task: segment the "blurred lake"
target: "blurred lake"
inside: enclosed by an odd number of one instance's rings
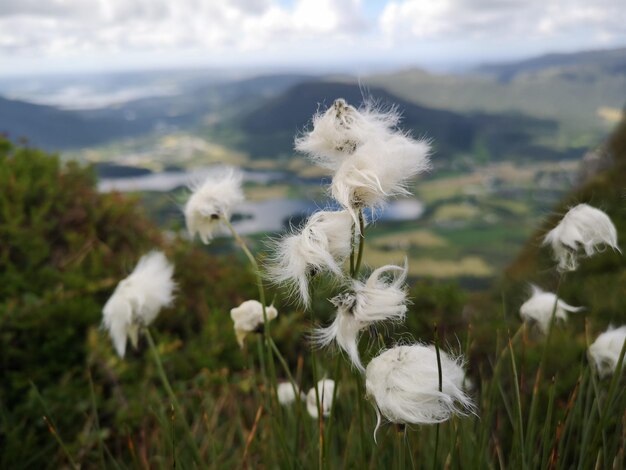
[[[329,201],[325,206],[310,200],[282,198],[272,198],[259,201],[246,201],[238,206],[233,223],[236,229],[242,234],[251,234],[265,232],[280,232],[291,224],[298,225],[302,219],[321,209],[339,209]],[[98,189],[102,192],[118,191],[123,192],[141,192],[145,191],[162,192],[170,192],[182,187],[192,187],[212,175],[225,170],[226,167],[206,167],[185,171],[168,171],[149,173],[141,175],[110,178],[101,178],[98,183]],[[420,219],[424,211],[423,203],[415,199],[402,199],[393,201],[376,213],[368,213],[366,217],[380,221],[403,221]],[[295,179],[297,184],[320,185],[320,181],[312,179],[308,180],[296,178],[287,172],[273,171],[242,170],[243,182],[264,185],[287,181],[293,185]]]

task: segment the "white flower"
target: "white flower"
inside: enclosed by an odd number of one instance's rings
[[[397,133],[380,139],[372,138],[359,147],[350,157],[345,159],[338,168],[333,178],[331,186],[331,195],[356,218],[356,213],[363,208],[379,208],[391,197],[410,194],[406,186],[412,178],[428,169],[430,165],[429,160],[430,145],[425,141],[416,141],[401,133]]]
[[[310,389],[306,397],[306,405],[309,415],[314,418],[318,418],[320,409],[324,417],[330,416],[335,386],[335,382],[330,379],[323,379],[317,382],[317,386]],[[319,400],[319,411],[318,409],[318,399]],[[317,395],[316,392],[316,387],[317,389]]]
[[[347,353],[353,365],[360,370],[364,371],[359,355],[358,342],[360,332],[373,324],[384,321],[403,321],[407,310],[406,288],[404,284],[408,269],[406,263],[404,267],[392,265],[384,266],[373,271],[365,283],[357,280],[352,281],[351,292],[342,294],[330,300],[337,308],[336,318],[330,326],[314,331],[312,340],[319,346],[326,346],[335,341],[340,348]],[[399,273],[390,279],[382,276],[389,272]]]
[[[276,243],[274,256],[270,263],[268,270],[268,276],[274,283],[285,283],[290,287],[290,292],[293,296],[298,295],[300,300],[306,307],[310,302],[308,284],[310,276],[323,272],[330,272],[339,277],[342,275],[341,266],[350,253],[352,245],[352,217],[345,211],[319,211],[311,216],[301,231],[284,237]]]
[[[606,331],[598,336],[594,343],[589,346],[589,353],[595,364],[601,376],[609,375],[616,370],[622,348],[626,339],[626,326],[615,329],[611,327]]]
[[[531,285],[532,293],[531,297],[520,307],[520,315],[523,320],[527,321],[531,320],[536,322],[543,334],[548,333],[554,311],[555,318],[567,321],[567,312],[577,312],[583,310],[585,307],[574,307],[569,305],[560,299],[553,293],[545,292],[535,285]]]
[[[617,244],[617,231],[610,218],[602,211],[586,204],[579,204],[568,211],[558,225],[544,236],[543,245],[550,244],[553,250],[555,259],[558,263],[558,270],[563,271],[574,271],[578,265],[579,252],[584,251],[584,255],[588,257],[601,250],[605,245],[621,252]]]
[[[198,234],[203,243],[207,244],[212,240],[216,232],[220,227],[222,218],[229,220],[231,215],[232,208],[244,199],[241,187],[242,177],[241,173],[231,168],[211,175],[201,184],[192,188],[193,192],[185,206],[184,211],[188,233],[193,237]]]
[[[162,252],[154,251],[143,256],[139,261],[133,272],[118,284],[113,294],[103,308],[103,325],[109,332],[116,350],[122,358],[125,354],[127,336],[131,341],[133,346],[137,346],[139,328],[151,324],[162,308],[172,304],[175,284],[172,278],[174,267],[168,261]]]
[[[244,302],[238,307],[231,309],[230,315],[234,323],[234,328],[238,344],[242,347],[246,335],[251,332],[259,331],[264,322],[263,307],[261,303],[255,300],[249,300]],[[271,305],[264,310],[268,321],[275,319],[278,313],[275,307]]]
[[[448,419],[453,414],[463,414],[474,409],[471,400],[463,391],[463,383],[465,376],[462,357],[454,358],[440,350],[442,381],[441,393],[439,389],[439,370],[435,347],[418,344],[393,347],[383,352],[369,363],[366,370],[366,394],[375,403],[378,420],[376,428],[380,426],[381,416],[394,423],[413,424],[426,424],[442,422]]]
[[[289,405],[294,402],[296,398],[300,398],[304,395],[300,391],[297,385],[293,384],[290,382],[280,382],[277,387],[277,394],[279,403],[284,406]]]
[[[345,100],[340,98],[336,100],[325,112],[315,114],[313,118],[313,129],[296,139],[295,146],[296,150],[306,153],[318,164],[332,170],[336,170],[345,158],[351,155],[365,142],[374,138],[383,138],[393,132],[393,128],[398,124],[399,116],[395,109],[384,112],[377,110],[372,102],[366,102],[363,108],[358,110],[352,106],[348,105]]]

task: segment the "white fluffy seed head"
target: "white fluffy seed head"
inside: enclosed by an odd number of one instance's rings
[[[461,357],[453,357],[440,350],[442,382],[442,392],[439,391],[439,371],[435,347],[418,344],[393,347],[383,352],[369,363],[366,370],[366,394],[374,402],[378,416],[377,429],[382,416],[390,422],[408,424],[427,424],[443,422],[455,414],[465,414],[474,410],[471,399],[463,392],[464,370],[464,363]]]
[[[416,141],[401,132],[378,139],[370,139],[358,148],[349,158],[345,159],[338,168],[333,178],[330,190],[334,199],[351,213],[355,219],[359,210],[367,207],[375,209],[381,207],[389,198],[410,194],[407,188],[408,182],[417,175],[427,170],[430,166],[429,158],[430,146],[426,140]]]
[[[373,271],[365,283],[357,280],[352,281],[351,291],[335,297],[331,301],[337,308],[335,320],[328,327],[315,330],[312,335],[312,340],[318,347],[324,347],[334,343],[348,355],[352,364],[361,371],[365,370],[360,359],[358,348],[358,342],[361,331],[379,322],[400,322],[404,320],[407,309],[407,293],[405,284],[408,268],[406,262],[404,267],[392,265],[384,266]],[[384,275],[388,273],[394,273],[391,277]]]
[[[147,326],[153,322],[162,308],[172,304],[175,284],[172,278],[174,269],[173,265],[169,263],[164,254],[158,251],[153,251],[143,256],[131,274],[119,283],[114,292],[103,308],[103,326],[108,330],[116,350],[120,357],[124,357],[126,348],[127,337],[136,347],[139,327]]]
[[[545,292],[535,285],[531,285],[532,292],[531,296],[520,308],[520,315],[524,321],[536,322],[540,330],[545,334],[549,331],[550,327],[553,311],[555,318],[563,321],[567,321],[567,312],[578,312],[584,309],[584,307],[574,307],[566,303],[554,294],[549,292]]]
[[[323,416],[326,417],[330,416],[335,386],[335,382],[330,379],[323,379],[317,382],[317,386],[310,389],[306,397],[306,405],[309,415],[313,418],[319,418],[319,412],[321,410]],[[318,409],[318,398],[319,400],[319,411]],[[316,387],[317,389],[317,396],[316,393]]]
[[[234,169],[230,168],[209,176],[202,184],[191,188],[193,192],[185,205],[184,212],[188,232],[193,238],[197,233],[204,244],[208,244],[213,238],[221,226],[221,218],[229,220],[234,206],[245,199],[241,188],[242,174]]]
[[[345,211],[319,211],[311,216],[300,232],[287,235],[275,243],[273,256],[268,266],[268,277],[277,284],[285,284],[289,287],[291,295],[298,298],[303,305],[308,306],[310,302],[308,283],[310,276],[323,272],[330,272],[340,278],[342,274],[341,267],[351,250],[352,236],[352,217]]]
[[[616,228],[606,213],[587,204],[579,204],[568,211],[556,227],[545,235],[543,244],[551,246],[560,271],[572,271],[577,269],[579,256],[590,256],[608,246],[615,250],[619,251]]]
[[[230,314],[234,324],[234,328],[238,344],[243,348],[244,340],[247,334],[259,330],[264,321],[263,308],[262,304],[256,300],[249,300],[244,302],[238,307],[231,309]],[[278,313],[275,307],[271,305],[264,310],[268,321],[275,319]]]
[[[600,375],[603,376],[609,375],[615,372],[623,345],[626,340],[626,325],[619,328],[610,328],[598,336],[594,343],[589,346],[589,354],[593,361]]]
[[[278,400],[281,405],[286,406],[292,404],[296,399],[301,397],[301,393],[297,385],[293,384],[290,382],[280,382],[277,387],[277,394]]]
[[[373,138],[381,138],[393,132],[393,128],[399,123],[399,115],[394,108],[387,111],[379,110],[372,101],[366,101],[359,110],[348,104],[342,98],[336,100],[326,111],[315,114],[312,120],[312,129],[296,139],[295,144],[295,149],[308,155],[313,161],[321,166],[334,171],[348,157],[355,153],[364,143]]]

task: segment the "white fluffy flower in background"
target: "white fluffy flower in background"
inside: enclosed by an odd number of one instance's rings
[[[368,397],[374,401],[378,418],[377,429],[381,421],[381,415],[390,422],[406,424],[428,424],[442,422],[450,418],[454,414],[463,414],[473,411],[472,401],[463,390],[463,383],[465,376],[462,357],[453,357],[440,350],[442,381],[441,393],[439,389],[439,371],[435,347],[418,344],[393,347],[383,352],[369,363],[366,370],[366,392]]]
[[[281,405],[286,406],[291,404],[300,398],[304,398],[297,385],[293,384],[290,382],[280,382],[277,387],[277,394],[278,400]]]
[[[358,210],[366,208],[379,208],[391,197],[411,194],[407,189],[408,182],[414,177],[430,168],[430,144],[425,140],[416,141],[400,132],[385,138],[377,139],[373,138],[362,145],[348,158],[343,161],[336,171],[331,184],[331,194],[334,199],[351,213],[355,220]]]
[[[363,372],[364,369],[359,356],[358,343],[360,332],[370,326],[382,321],[398,322],[404,320],[407,309],[407,295],[405,283],[408,268],[406,262],[404,267],[392,265],[383,266],[373,271],[365,283],[357,280],[352,281],[351,292],[342,294],[330,300],[337,308],[335,320],[328,327],[315,330],[312,336],[313,343],[321,347],[327,346],[334,342],[347,353],[353,365]],[[395,273],[392,277],[385,275],[389,273]]]
[[[615,372],[623,345],[626,340],[626,325],[616,329],[611,327],[606,331],[600,334],[594,342],[589,347],[589,354],[594,362],[598,371],[601,376],[605,376]]]
[[[552,293],[544,291],[535,285],[531,285],[532,292],[531,296],[520,308],[520,315],[524,321],[532,321],[536,322],[539,328],[544,334],[548,332],[550,327],[553,312],[556,319],[567,321],[567,312],[578,312],[585,309],[582,307],[574,307],[564,302]]]
[[[184,213],[188,232],[193,237],[198,234],[203,243],[207,244],[211,241],[221,225],[221,217],[229,221],[233,207],[245,199],[241,188],[242,178],[242,173],[231,168],[226,170],[220,171],[215,174],[208,176],[204,182],[192,188],[192,193],[184,208]]]
[[[244,340],[248,333],[259,331],[264,323],[263,306],[258,300],[249,300],[244,302],[238,307],[231,309],[230,314],[233,321],[236,338],[239,345],[243,347]],[[278,313],[275,307],[272,305],[265,309],[267,320],[270,321],[276,318]]]
[[[268,266],[268,277],[274,282],[279,284],[284,283],[289,287],[291,296],[297,296],[303,305],[308,306],[310,299],[308,283],[311,276],[321,272],[330,272],[339,277],[342,276],[341,266],[350,253],[352,245],[352,217],[345,211],[319,211],[310,217],[300,232],[285,236],[274,244],[274,255]]]
[[[317,386],[310,389],[306,397],[306,405],[309,415],[314,418],[319,418],[319,412],[321,410],[323,416],[326,417],[330,416],[331,412],[333,398],[335,387],[335,382],[331,379],[323,379],[317,382]],[[319,411],[318,409],[318,398],[319,400]],[[317,395],[316,392],[316,387],[317,389]]]
[[[295,142],[296,150],[308,154],[313,161],[326,168],[336,170],[343,161],[357,150],[365,142],[373,138],[377,139],[384,138],[392,133],[399,120],[399,114],[393,109],[386,112],[377,110],[372,102],[366,102],[362,108],[358,110],[341,98],[336,100],[325,112],[315,114],[312,120],[312,130],[297,138]]]
[[[568,211],[556,227],[546,234],[543,241],[544,245],[551,245],[560,271],[574,271],[578,265],[578,259],[582,251],[587,258],[607,246],[619,251],[616,228],[606,213],[587,204],[579,204]]]
[[[175,284],[172,278],[174,269],[173,265],[169,263],[164,254],[158,251],[153,251],[143,256],[131,274],[117,285],[116,289],[103,308],[103,325],[108,330],[116,350],[120,357],[124,357],[128,337],[133,345],[137,346],[139,327],[147,326],[154,321],[161,309],[172,304]]]

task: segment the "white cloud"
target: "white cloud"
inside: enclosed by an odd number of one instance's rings
[[[425,38],[469,38],[492,36],[495,40],[504,37],[544,36],[573,33],[583,31],[598,35],[615,34],[626,36],[626,6],[622,0],[427,0],[401,0],[388,3],[379,18],[379,26],[388,41],[405,40],[410,37]]]
[[[420,64],[458,64],[487,58],[499,60],[548,52],[621,46],[626,43],[626,0],[160,0],[0,0],[0,75],[17,74],[20,70],[39,71],[203,65],[228,66],[302,65],[306,67],[332,65],[340,68],[352,64]]]
[[[361,10],[361,0],[298,0],[290,7],[282,6],[275,0],[15,0],[0,0],[0,51],[54,56],[95,51],[124,51],[128,48],[142,50],[189,48],[201,48],[209,51],[230,48],[246,50],[262,48],[271,44],[304,38],[347,38],[365,31],[367,25]]]

